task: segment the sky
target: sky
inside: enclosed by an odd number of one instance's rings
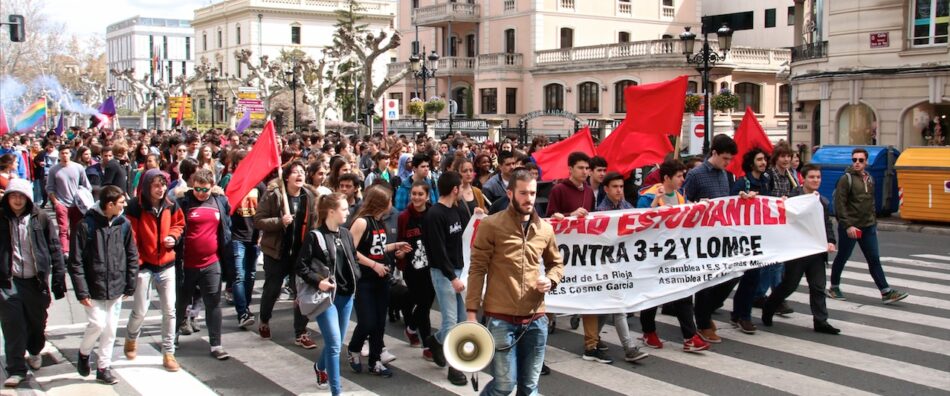
[[[76,34],[84,38],[98,33],[104,40],[107,26],[134,16],[181,19],[194,19],[194,9],[211,4],[211,0],[87,0],[83,1],[69,0],[39,0],[45,3],[45,12],[52,21],[65,23],[66,35]]]

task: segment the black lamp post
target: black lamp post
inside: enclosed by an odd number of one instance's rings
[[[686,27],[684,32],[680,34],[680,38],[684,43],[684,48],[683,53],[686,57],[688,64],[694,64],[698,65],[697,70],[702,74],[704,97],[704,123],[705,129],[703,151],[704,156],[709,154],[709,150],[713,128],[710,113],[709,73],[711,69],[717,62],[724,61],[726,54],[730,49],[732,40],[732,31],[725,22],[722,27],[716,32],[721,55],[717,52],[713,51],[709,45],[707,29],[703,29],[703,40],[702,47],[699,52],[693,54],[695,44],[696,34],[691,32],[690,27]],[[702,21],[704,25],[709,21],[704,17]]]
[[[217,84],[219,80],[216,69],[211,69],[208,74],[205,78],[206,87],[210,97],[211,129],[215,129],[215,104],[217,100]]]
[[[295,132],[298,123],[297,116],[298,118],[297,111],[297,60],[293,58],[293,64],[290,70],[285,70],[285,76],[289,79],[289,83],[291,84],[293,95],[293,129]]]
[[[437,63],[440,57],[438,53],[434,50],[424,59],[417,54],[412,54],[409,59],[410,63],[410,70],[416,79],[421,80],[422,84],[422,100],[424,104],[427,99],[427,80],[435,77],[438,67]],[[424,129],[427,122],[427,113],[425,110],[423,113]],[[422,53],[423,55],[426,51],[423,46]]]

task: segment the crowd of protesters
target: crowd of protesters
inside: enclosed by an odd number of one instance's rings
[[[490,326],[511,332],[514,325],[544,330],[525,339],[527,349],[541,347],[539,356],[526,360],[528,374],[509,379],[499,366],[487,392],[537,391],[537,376],[548,373],[542,357],[547,333],[555,330],[554,317],[544,316],[542,295],[560,280],[559,258],[549,225],[538,217],[587,216],[590,212],[676,205],[733,195],[787,197],[815,192],[822,178],[819,166],[802,164],[786,144],[777,145],[771,156],[757,148],[736,159],[736,143],[724,135],[714,137],[708,159],[669,159],[647,174],[641,186],[633,185],[630,176],[609,172],[605,159],[575,152],[563,161],[571,176],[543,189],[538,186],[541,171],[529,156],[549,143],[545,137],[534,138],[528,146],[516,140],[475,140],[458,133],[440,139],[377,134],[360,138],[308,130],[278,136],[282,181],[276,171],[238,202],[229,202],[223,193],[256,140],[255,134],[224,131],[87,130],[74,128],[65,135],[6,135],[0,138],[0,215],[0,262],[0,310],[6,342],[8,386],[16,386],[29,369],[41,368],[40,353],[50,292],[57,298],[65,296],[67,275],[90,320],[76,362],[82,376],[91,374],[90,354],[96,349],[96,380],[112,385],[118,381],[109,368],[123,301],[128,297],[133,309],[125,330],[124,357],[134,360],[152,289],[160,296],[162,366],[169,371],[180,370],[174,354],[179,340],[207,328],[210,357],[229,359],[220,333],[225,325],[256,332],[264,339],[286,337],[305,350],[319,347],[306,330],[311,319],[319,325],[324,348],[313,366],[319,388],[341,393],[340,355],[354,371],[392,377],[388,364],[398,358],[387,351],[383,333],[394,317],[403,317],[406,342],[422,350],[418,357],[446,367],[442,346],[448,331],[483,307]],[[836,258],[830,290],[825,286],[824,253],[780,265],[747,271],[743,276],[664,305],[662,312],[677,316],[682,335],[670,338],[686,352],[701,352],[722,341],[710,316],[735,290],[731,321],[742,333],[755,334],[751,307],[763,308],[762,323],[771,325],[774,316],[793,312],[784,301],[805,275],[809,284],[815,332],[838,334],[828,321],[824,298],[845,299],[839,280],[847,256]],[[462,274],[462,232],[470,217],[483,214],[499,220],[486,223],[505,231],[492,238],[511,238],[537,244],[534,259],[544,256],[547,276],[530,285],[525,298],[542,300],[533,307],[498,307],[496,300],[466,297]],[[856,149],[848,177],[837,184],[843,190],[834,203],[839,216],[837,239],[826,210],[829,253],[839,245],[848,256],[856,243],[862,248],[885,304],[908,296],[889,287],[880,268],[869,185],[873,182],[864,171],[867,153]],[[600,330],[611,317],[628,361],[639,361],[649,356],[639,348],[664,348],[656,327],[657,307],[640,312],[641,339],[633,339],[626,314],[583,315],[584,360],[612,363]],[[271,326],[276,301],[293,297],[303,283],[335,294],[329,308],[309,318],[295,304],[292,330]],[[252,294],[261,253],[265,280],[260,301],[254,304]],[[730,161],[741,161],[746,176],[736,179],[725,170]],[[447,376],[454,385],[466,385],[465,375],[449,366]],[[429,313],[437,300],[442,321],[433,331]],[[357,321],[345,351],[343,345],[353,310]],[[481,274],[499,270],[473,256]],[[496,359],[495,366],[511,363]]]

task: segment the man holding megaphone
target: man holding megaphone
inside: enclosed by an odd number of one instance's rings
[[[493,337],[495,350],[491,368],[493,379],[483,390],[482,395],[507,395],[517,388],[519,395],[538,395],[539,377],[544,359],[548,328],[544,300],[545,294],[560,282],[564,271],[563,262],[558,250],[552,226],[541,219],[534,210],[538,183],[529,171],[521,169],[514,171],[510,177],[506,192],[511,203],[508,209],[485,218],[479,225],[473,242],[466,300],[467,321],[475,321],[477,311],[482,308],[487,319],[487,327]]]

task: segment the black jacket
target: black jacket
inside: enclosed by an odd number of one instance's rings
[[[68,267],[77,299],[112,300],[124,296],[134,295],[138,270],[138,254],[131,227],[125,216],[119,215],[108,221],[97,205],[88,211],[81,222],[76,226],[70,242],[71,246]],[[93,227],[89,227],[90,221]]]
[[[37,270],[37,278],[43,286],[42,288],[48,295],[51,285],[54,296],[58,299],[65,297],[66,288],[65,277],[66,269],[58,234],[58,228],[56,222],[50,220],[46,213],[36,208],[32,203],[28,203],[30,235],[33,246],[32,252]],[[5,236],[0,238],[0,288],[12,288],[12,249],[10,236],[12,232],[10,228],[14,215],[7,202],[6,195],[0,202],[0,236]]]
[[[212,190],[210,200],[214,200],[218,207],[218,210],[221,215],[217,233],[218,243],[218,256],[225,279],[232,279],[233,273],[234,260],[232,243],[230,207],[229,203],[226,197]],[[190,210],[202,204],[194,195],[193,190],[187,190],[178,200],[178,204],[186,218],[185,224],[185,228],[179,241],[177,253],[178,257],[183,257],[185,235],[188,233],[188,222],[187,217]]]
[[[324,236],[328,252],[325,254],[318,241],[314,239],[316,234],[314,231],[308,232],[300,252],[296,265],[296,273],[306,282],[315,287],[323,280],[332,275],[328,262],[327,254],[332,257],[336,257],[336,236],[324,229],[320,229]],[[346,250],[344,252],[354,278],[346,282],[354,288],[361,275],[360,269],[355,256],[356,248],[349,230],[341,226],[338,234],[342,240],[342,244]],[[335,263],[339,265],[343,263]]]

